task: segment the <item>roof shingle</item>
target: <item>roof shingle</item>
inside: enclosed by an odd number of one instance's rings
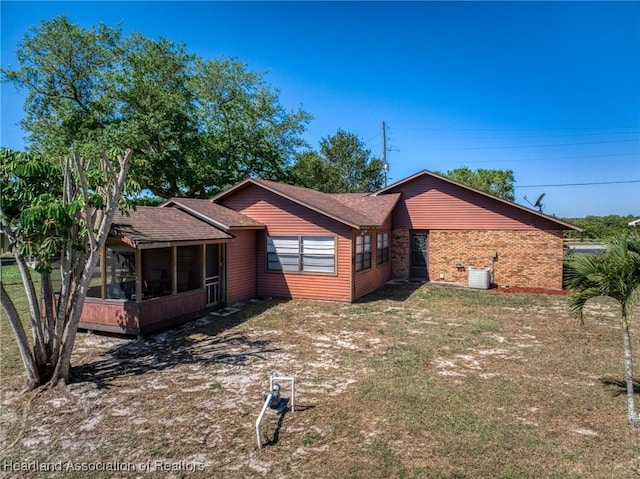
[[[206,242],[216,240],[227,240],[234,237],[176,208],[138,207],[125,214],[120,213],[115,216],[112,224],[111,233],[115,236],[121,238],[135,247],[149,247],[154,244],[163,243],[171,245],[182,243],[198,241]]]
[[[311,189],[262,179],[248,179],[236,185],[214,197],[215,201],[248,184],[255,184],[297,203],[350,226],[360,229],[381,227],[391,212],[400,195],[375,196],[367,193],[328,194]]]
[[[265,225],[247,216],[206,199],[180,198],[170,198],[167,202],[162,205],[164,207],[174,205],[189,211],[208,221],[213,223],[227,230],[239,228],[250,229],[256,228],[260,229],[265,227]]]

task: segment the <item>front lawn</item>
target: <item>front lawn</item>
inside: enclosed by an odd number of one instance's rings
[[[55,477],[200,477],[443,478],[638,477],[640,473],[640,432],[626,425],[626,399],[606,379],[622,379],[622,347],[616,305],[604,300],[589,306],[584,328],[568,315],[565,296],[531,295],[409,284],[388,286],[357,304],[304,301],[266,301],[241,307],[241,312],[224,319],[205,318],[140,342],[80,333],[74,354],[76,384],[37,394],[21,394],[22,368],[5,318],[0,324],[2,354],[0,463],[8,477],[51,477],[51,472],[7,472],[6,461],[51,465],[61,461]],[[286,413],[281,423],[273,413],[267,414],[263,428],[264,450],[256,450],[255,425],[270,372],[297,377],[296,411]],[[117,467],[119,472],[99,470]]]

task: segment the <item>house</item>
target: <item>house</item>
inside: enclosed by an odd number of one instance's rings
[[[327,194],[305,188],[264,180],[248,179],[215,196],[212,201],[256,220],[267,226],[257,233],[255,254],[257,294],[261,296],[322,299],[351,302],[380,287],[391,278],[390,243],[392,213],[400,194],[375,195],[367,194]]]
[[[254,231],[265,226],[252,219],[204,200],[194,200],[199,207],[196,213],[189,200],[171,200],[161,207],[139,207],[125,214],[119,214],[114,219],[109,238],[94,273],[80,319],[79,327],[84,329],[138,335],[161,329],[192,318],[194,314],[229,300],[234,301],[255,296]],[[227,254],[227,247],[234,248],[231,254]],[[237,254],[250,249],[251,253]]]
[[[424,170],[374,193],[331,194],[262,179],[248,178],[208,200],[172,198],[159,207],[142,207],[114,219],[111,234],[94,278],[81,318],[81,328],[136,334],[144,334],[190,318],[204,310],[257,297],[301,298],[353,302],[393,279],[466,283],[469,268],[488,268],[493,285],[562,289],[563,229],[579,229],[562,221]]]
[[[470,187],[428,171],[422,171],[385,188],[374,195],[400,193],[401,197],[393,213],[392,245],[394,278],[445,281],[465,284],[469,267],[491,269],[493,285],[562,290],[563,260],[563,230],[579,228],[550,216]]]

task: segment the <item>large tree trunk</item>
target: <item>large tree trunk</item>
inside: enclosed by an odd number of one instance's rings
[[[84,269],[75,293],[72,297],[73,303],[67,314],[65,327],[61,339],[59,353],[51,379],[49,384],[53,386],[61,379],[67,384],[70,379],[70,371],[71,355],[75,341],[79,322],[82,311],[82,306],[85,300],[92,272],[96,264],[101,250],[91,252]]]
[[[625,306],[623,304],[622,321],[622,325],[624,348],[624,363],[626,387],[627,392],[628,422],[629,424],[637,427],[640,426],[640,418],[635,407],[633,373],[633,360],[627,313]]]
[[[25,373],[27,377],[27,386],[30,390],[36,387],[40,384],[40,376],[38,367],[31,352],[27,338],[21,320],[13,302],[7,293],[3,284],[0,282],[0,301],[14,332],[20,353],[25,369]]]
[[[62,285],[56,302],[50,275],[44,272],[41,279],[43,302],[42,308],[25,260],[15,248],[15,254],[28,302],[34,347],[32,353],[24,328],[14,304],[2,286],[2,305],[12,326],[28,378],[27,387],[32,388],[45,384],[49,387],[69,382],[71,357],[79,322],[92,274],[111,227],[113,217],[118,210],[132,154],[128,149],[123,157],[118,157],[118,168],[105,156],[100,161],[99,171],[103,178],[98,187],[90,185],[85,178],[84,169],[89,164],[76,154],[73,161],[65,161],[64,183],[61,203],[67,206],[82,195],[83,203],[82,211],[71,209],[72,228],[67,234],[69,239],[66,245],[61,247]],[[96,209],[90,197],[95,192],[104,198],[104,209]],[[1,221],[0,226],[8,235],[11,242],[15,244],[21,239],[13,235],[8,223]],[[41,261],[50,262],[50,258],[44,256]],[[0,207],[0,221],[3,216]]]
[[[88,188],[79,156],[75,156],[76,169],[81,183],[81,190],[85,197],[84,215],[88,223],[88,255],[78,265],[78,274],[72,275],[72,292],[65,308],[64,325],[57,358],[52,375],[48,382],[48,386],[55,386],[60,381],[66,383],[70,381],[71,363],[71,355],[75,341],[78,326],[92,273],[99,257],[100,251],[104,246],[110,230],[113,218],[117,212],[132,154],[131,150],[127,150],[124,157],[119,158],[120,169],[115,178],[113,166],[105,157],[103,161],[103,173],[112,175],[112,183],[107,183],[104,193],[105,201],[105,210],[97,212],[90,210],[87,198]]]
[[[14,255],[22,280],[29,308],[31,329],[34,341],[34,358],[39,367],[44,364],[46,364],[47,358],[46,350],[44,345],[45,343],[44,334],[40,320],[40,310],[37,293],[31,275],[31,273],[25,259],[15,249]]]

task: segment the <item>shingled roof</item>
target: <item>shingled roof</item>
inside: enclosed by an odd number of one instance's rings
[[[262,179],[247,179],[237,184],[213,197],[212,201],[217,201],[251,184],[256,185],[342,223],[357,229],[375,228],[380,227],[391,213],[400,195],[374,196],[368,193],[342,194],[328,194],[311,189]]]
[[[118,213],[114,218],[111,230],[111,234],[133,247],[141,249],[164,247],[197,242],[219,242],[232,239],[232,236],[177,208],[138,207],[127,214]]]
[[[351,209],[362,212],[368,217],[372,219],[377,224],[382,225],[391,213],[397,202],[400,197],[400,193],[390,194],[382,196],[374,196],[370,193],[344,193],[330,195]]]
[[[196,216],[225,230],[238,229],[264,229],[265,225],[247,216],[206,199],[178,198],[171,198],[160,207],[166,207],[175,206],[184,210]]]

